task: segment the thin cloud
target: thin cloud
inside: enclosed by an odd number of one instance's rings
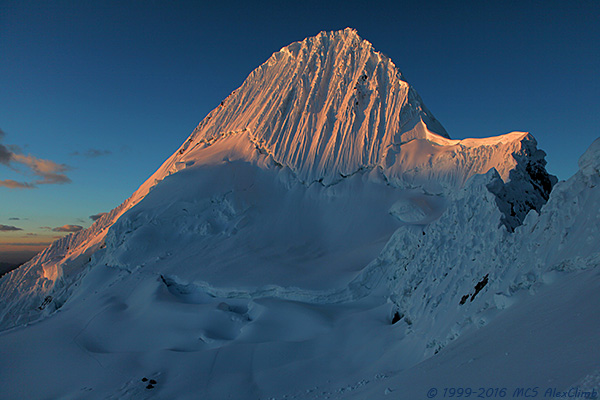
[[[91,148],[86,151],[82,153],[76,151],[70,154],[70,155],[75,156],[82,156],[88,158],[95,158],[112,154],[113,153],[109,150],[103,149],[95,149]]]
[[[1,144],[0,145],[0,163],[8,166],[12,158],[13,151]],[[6,134],[1,128],[0,130],[0,141],[2,141],[6,135]]]
[[[0,143],[0,163],[7,166],[17,172],[22,172],[13,164],[21,164],[28,168],[30,173],[41,179],[30,182],[20,182],[10,179],[0,180],[0,187],[6,187],[12,189],[27,189],[34,188],[38,185],[47,184],[60,184],[71,183],[71,179],[65,173],[71,169],[67,165],[54,162],[54,161],[38,158],[32,155],[23,155],[17,146],[5,146]],[[6,136],[5,132],[0,129],[0,141]]]
[[[9,165],[10,162],[12,158],[12,154],[13,154],[8,148],[1,144],[0,145],[0,163],[4,164],[5,165]],[[1,135],[0,138],[1,140]]]
[[[90,219],[94,221],[98,220],[99,219],[103,216],[107,214],[106,212],[102,212],[97,214],[89,216]]]
[[[83,227],[78,225],[64,225],[60,227],[53,228],[52,231],[57,232],[77,232],[83,229]]]
[[[20,146],[16,145],[6,145],[7,149],[13,153],[23,153],[23,151]]]
[[[11,179],[7,179],[5,180],[0,180],[0,187],[6,187],[10,189],[30,189],[35,188],[35,185],[25,182],[19,182]]]
[[[71,181],[65,174],[70,168],[64,164],[59,164],[49,160],[40,159],[31,155],[25,156],[21,154],[17,154],[13,153],[12,158],[15,162],[23,164],[30,168],[33,173],[43,179],[35,181],[36,184],[58,184],[71,183]]]
[[[22,229],[17,227],[8,225],[4,225],[0,224],[0,231],[21,231]]]

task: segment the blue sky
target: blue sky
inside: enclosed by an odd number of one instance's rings
[[[89,226],[91,215],[110,210],[122,202],[177,149],[206,114],[242,83],[250,72],[283,46],[325,30],[337,30],[350,26],[393,60],[453,138],[493,136],[516,130],[531,132],[548,155],[548,170],[565,180],[576,171],[577,158],[600,133],[598,106],[600,102],[600,1],[487,1],[303,2],[79,1],[0,1],[0,130],[0,197],[0,261],[11,261],[17,253],[31,253],[67,231]],[[2,162],[2,149],[22,158]],[[36,188],[17,188],[29,184]]]

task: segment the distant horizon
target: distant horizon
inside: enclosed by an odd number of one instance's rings
[[[463,2],[456,4],[434,1],[422,3],[375,3],[341,2],[286,4],[274,2],[201,5],[185,1],[139,3],[127,1],[107,5],[65,2],[5,1],[0,6],[0,48],[6,61],[0,65],[0,208],[0,262],[23,263],[59,237],[89,227],[100,213],[108,212],[126,199],[182,144],[198,123],[254,70],[280,48],[325,31],[353,28],[376,49],[390,57],[453,139],[496,136],[513,131],[529,131],[547,154],[548,171],[564,181],[577,171],[577,160],[596,137],[600,118],[595,110],[600,101],[600,51],[599,2],[585,1],[569,4],[557,1],[510,4]]]

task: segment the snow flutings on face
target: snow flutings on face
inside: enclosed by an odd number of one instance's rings
[[[0,163],[19,173],[23,173],[15,164],[25,166],[30,171],[26,171],[40,178],[32,182],[22,182],[11,179],[0,180],[0,187],[6,187],[12,189],[30,189],[42,184],[57,184],[72,183],[66,174],[69,168],[66,164],[59,164],[53,161],[38,158],[32,155],[23,155],[16,146],[7,146],[0,144]],[[6,134],[0,128],[0,140],[2,140]]]

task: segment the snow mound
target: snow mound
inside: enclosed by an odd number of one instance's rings
[[[586,152],[581,156],[578,162],[579,168],[583,174],[587,175],[591,175],[600,173],[600,138],[597,138],[590,146]]]

